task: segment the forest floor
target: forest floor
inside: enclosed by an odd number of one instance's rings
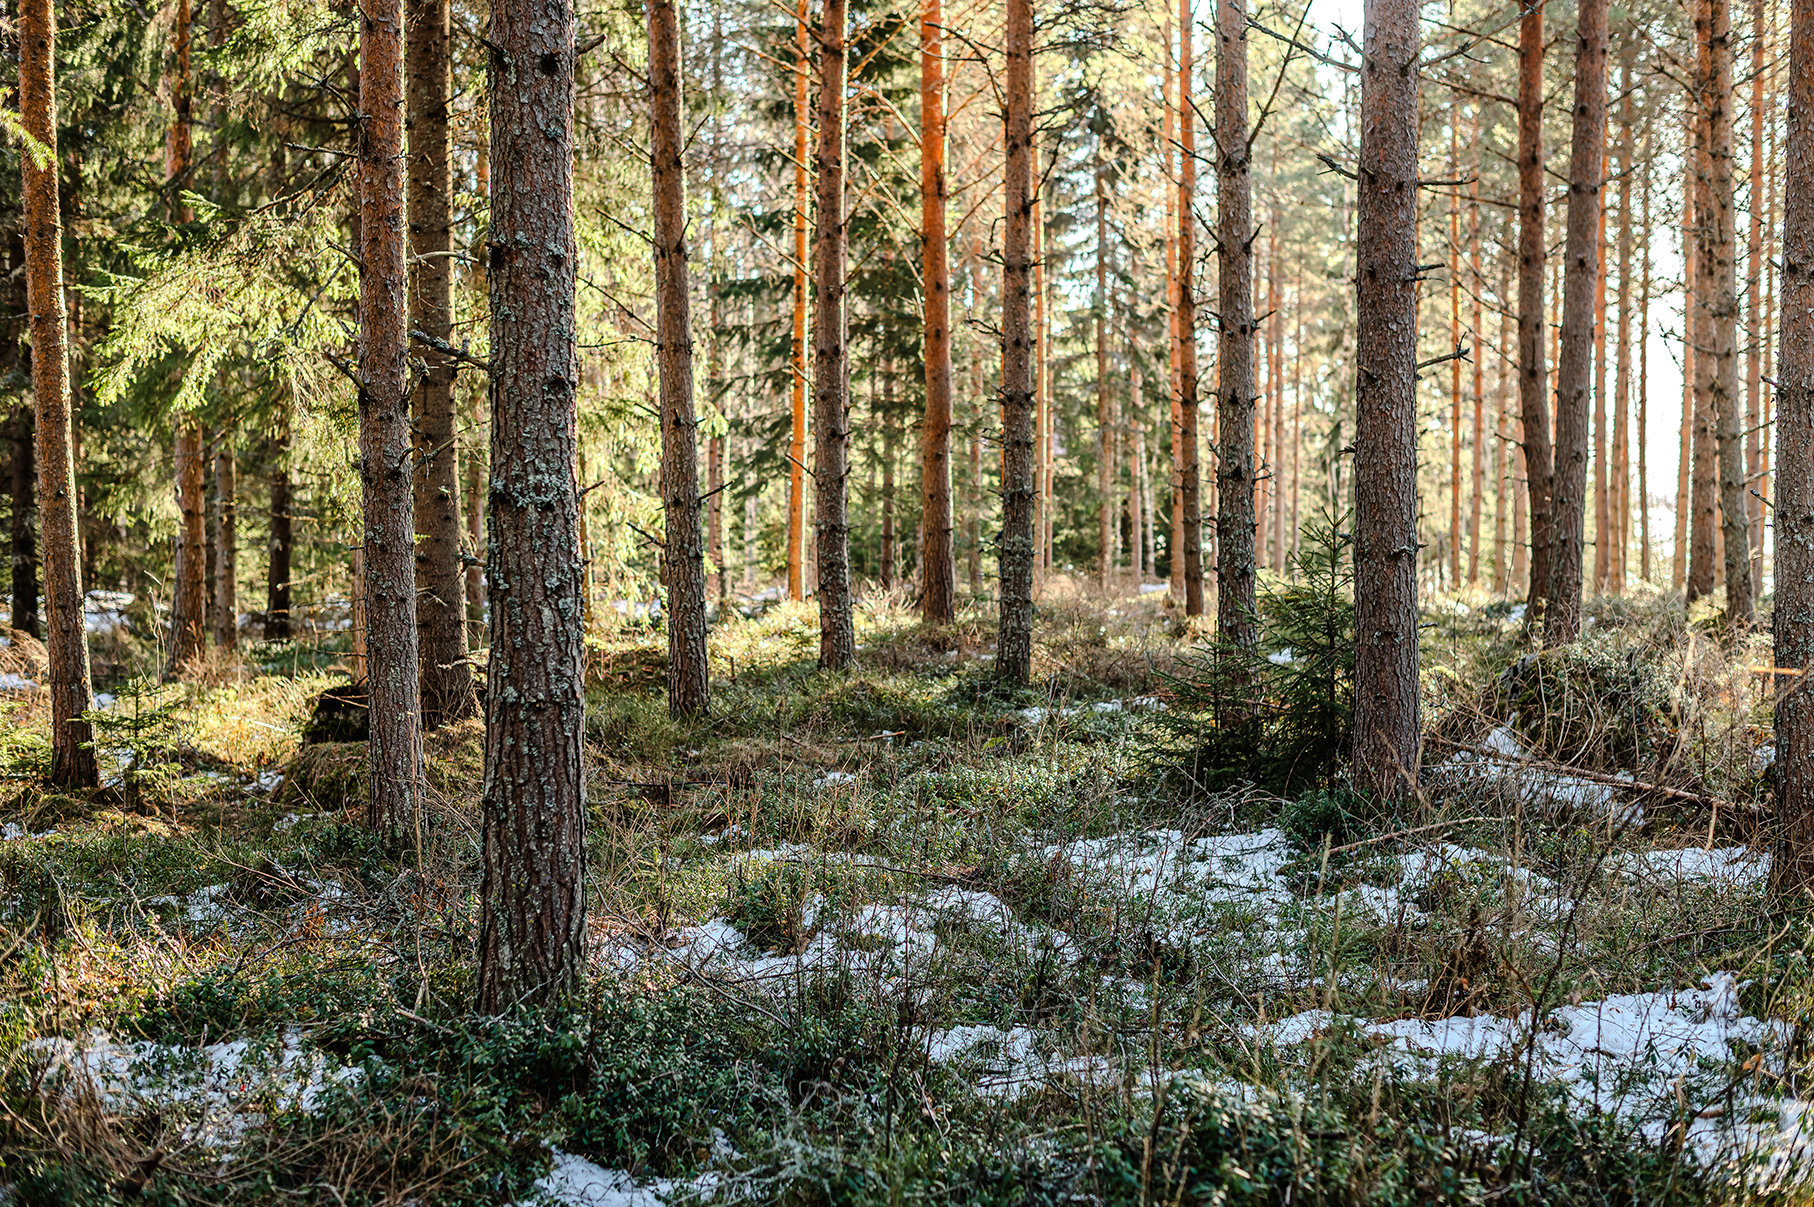
[[[257,648],[249,671],[171,687],[116,686],[99,744],[110,788],[85,797],[45,789],[42,696],[16,693],[0,739],[0,1202],[687,1203],[1701,1202],[1803,1197],[1807,1022],[1814,1014],[1808,919],[1766,901],[1767,856],[1748,845],[1766,789],[1768,713],[1749,668],[1769,657],[1664,597],[1600,602],[1582,644],[1539,661],[1507,604],[1446,602],[1425,616],[1426,785],[1416,805],[1382,815],[1329,778],[1279,795],[1184,758],[1192,660],[1157,592],[1053,600],[1040,613],[1035,690],[1004,694],[989,679],[990,618],[979,609],[935,635],[886,598],[862,612],[856,671],[817,672],[815,614],[801,605],[727,614],[713,629],[714,713],[696,724],[666,717],[662,634],[625,628],[590,651],[591,965],[586,993],[556,1015],[472,1016],[483,729],[472,720],[429,735],[432,805],[407,850],[382,850],[363,827],[363,745],[301,741],[312,698],[337,677]],[[1618,774],[1676,791],[1633,793]]]

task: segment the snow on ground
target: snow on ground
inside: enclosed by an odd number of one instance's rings
[[[314,1111],[327,1087],[359,1078],[359,1069],[330,1066],[324,1054],[305,1046],[297,1030],[286,1031],[277,1043],[261,1044],[245,1038],[199,1048],[146,1042],[117,1041],[102,1030],[75,1038],[45,1038],[29,1041],[25,1047],[42,1063],[47,1091],[68,1096],[91,1093],[108,1109],[124,1113],[159,1112],[185,1119],[183,1139],[220,1147],[231,1145],[265,1117],[261,1108],[268,1102],[280,1110]]]
[[[1521,803],[1530,808],[1547,811],[1582,811],[1608,816],[1620,826],[1642,826],[1644,817],[1641,805],[1620,799],[1624,791],[1620,787],[1528,764],[1531,757],[1507,725],[1493,729],[1479,745],[1486,754],[1461,751],[1431,769],[1435,776],[1456,783],[1508,784],[1516,792]],[[1628,783],[1632,778],[1629,772],[1619,772],[1611,778]]]
[[[1118,714],[1129,712],[1162,711],[1167,708],[1165,702],[1155,697],[1135,697],[1127,701],[1113,700],[1066,706],[1043,707],[1035,706],[1016,710],[1011,714],[1034,725],[1040,724],[1049,718],[1059,718],[1093,714],[1098,715]]]
[[[29,691],[36,690],[38,685],[35,681],[25,676],[10,672],[0,673],[0,691]]]

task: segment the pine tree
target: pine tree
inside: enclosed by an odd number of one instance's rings
[[[922,430],[922,494],[921,613],[926,624],[948,624],[955,618],[955,571],[951,491],[952,361],[951,351],[949,246],[946,232],[947,182],[943,12],[941,0],[922,0],[920,31],[921,73],[921,229],[924,320],[925,413]]]
[[[846,316],[846,286],[848,234],[844,192],[846,53],[846,0],[824,0],[819,33],[819,124],[815,176],[813,424],[815,428],[814,492],[817,582],[820,613],[820,667],[839,670],[853,660],[855,643],[848,518],[849,406],[849,358]]]
[[[1535,618],[1550,594],[1552,461],[1544,337],[1546,322],[1544,287],[1546,244],[1544,209],[1545,166],[1542,137],[1544,28],[1542,4],[1532,4],[1522,10],[1519,40],[1518,129],[1519,220],[1518,362],[1521,428],[1520,437],[1529,514],[1529,613]]]
[[[1251,650],[1257,642],[1254,404],[1256,393],[1251,158],[1248,124],[1247,15],[1241,0],[1218,0],[1216,7],[1217,58],[1216,63],[1215,136],[1218,189],[1219,319],[1219,373],[1217,415],[1221,437],[1217,462],[1217,632],[1221,641],[1241,650]]]
[[[1006,0],[1004,124],[1004,204],[1002,302],[1002,530],[999,560],[999,627],[995,665],[998,677],[1011,684],[1027,684],[1031,671],[1036,500],[1031,308],[1033,175],[1032,170],[1033,108],[1032,86],[1033,0]]]

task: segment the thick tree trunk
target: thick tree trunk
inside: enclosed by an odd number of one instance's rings
[[[370,690],[370,762],[372,788],[367,817],[373,828],[396,839],[419,828],[424,778],[420,711],[411,459],[413,451],[408,395],[407,258],[404,217],[402,0],[373,0],[361,10],[359,176],[361,276],[359,306],[358,365],[367,661]]]
[[[1217,630],[1220,640],[1247,651],[1257,644],[1254,404],[1256,389],[1251,162],[1248,128],[1247,16],[1244,0],[1220,0],[1216,7],[1217,58],[1216,63],[1215,134],[1218,199],[1219,333],[1217,417],[1221,438],[1217,461]]]
[[[1706,170],[1700,226],[1704,239],[1699,267],[1703,289],[1705,369],[1702,374],[1708,385],[1707,405],[1715,428],[1719,507],[1728,617],[1737,626],[1748,629],[1753,619],[1742,400],[1738,390],[1737,333],[1739,307],[1733,154],[1732,69],[1730,0],[1706,0],[1697,11],[1697,40],[1701,73],[1700,100]]]
[[[820,613],[820,667],[837,670],[851,663],[855,647],[848,518],[849,383],[845,285],[848,231],[844,208],[846,45],[846,0],[824,0],[819,37],[819,87],[814,256],[814,410],[815,440],[814,485],[817,582]]]
[[[1694,17],[1698,50],[1695,95],[1691,98],[1692,156],[1688,182],[1693,195],[1692,301],[1688,329],[1693,352],[1691,428],[1691,487],[1692,507],[1687,592],[1689,603],[1711,593],[1716,585],[1718,494],[1718,413],[1713,395],[1717,387],[1716,273],[1714,244],[1717,217],[1713,212],[1711,151],[1708,106],[1702,95],[1710,86],[1710,55],[1705,44],[1712,21],[1713,0],[1697,0]]]
[[[921,450],[922,511],[921,614],[926,624],[949,624],[955,617],[955,570],[951,492],[952,367],[950,320],[950,272],[946,220],[947,200],[945,95],[942,0],[921,0],[921,233],[924,292],[924,359],[926,400]]]
[[[12,443],[10,560],[11,576],[11,626],[34,637],[42,637],[39,613],[36,480],[35,455],[35,426],[32,408],[22,405],[12,414],[9,426]]]
[[[1814,671],[1814,0],[1790,0],[1790,35],[1783,219],[1781,339],[1776,378],[1778,467],[1775,504],[1775,561],[1777,592],[1774,614],[1774,660],[1777,667],[1804,672],[1801,676],[1779,676],[1775,714],[1777,784],[1770,887],[1779,899],[1798,905],[1814,880],[1814,702],[1805,677]]]
[[[787,547],[788,598],[797,601],[806,599],[805,559],[806,555],[807,364],[809,185],[809,83],[812,62],[809,41],[807,0],[799,0],[796,15],[793,107],[795,123],[794,164],[792,356]]]
[[[575,464],[577,440],[576,247],[573,201],[573,89],[575,22],[569,0],[496,0],[491,20],[491,238],[489,258],[492,427],[489,526],[490,659],[488,676],[478,1008],[496,1014],[521,1003],[551,1004],[579,986],[585,970],[585,783],[583,761],[582,577]]]
[[[42,164],[25,152],[21,156],[27,295],[32,343],[32,381],[36,411],[35,432],[43,558],[48,684],[51,697],[52,785],[93,788],[98,781],[91,729],[84,716],[94,705],[85,635],[76,510],[76,490],[68,368],[68,330],[61,251],[62,228],[57,187],[57,115],[54,80],[56,17],[50,0],[23,0],[19,12],[19,103],[24,129],[49,152]]]
[[[674,0],[649,0],[649,32],[657,350],[662,436],[661,488],[665,522],[662,559],[668,599],[668,689],[670,714],[678,719],[703,714],[709,707],[706,610],[693,389],[693,343],[689,310],[684,181],[679,19]]]
[[[1200,617],[1204,610],[1201,483],[1198,428],[1199,380],[1196,340],[1195,220],[1196,164],[1195,112],[1191,86],[1195,29],[1192,0],[1179,0],[1180,47],[1178,112],[1180,155],[1177,214],[1178,297],[1176,311],[1176,344],[1178,351],[1178,408],[1174,438],[1179,481],[1178,499],[1181,516],[1185,614]],[[1174,547],[1173,558],[1180,556],[1180,548]]]
[[[1544,279],[1546,247],[1544,208],[1544,158],[1542,136],[1544,30],[1542,4],[1534,4],[1524,10],[1520,25],[1518,115],[1519,231],[1519,385],[1522,447],[1529,515],[1529,616],[1536,620],[1550,593],[1552,525],[1552,459],[1544,337],[1546,322]]]
[[[1575,640],[1581,623],[1586,480],[1597,294],[1600,271],[1600,219],[1604,169],[1608,0],[1581,0],[1578,9],[1575,93],[1563,290],[1563,315],[1557,370],[1555,472],[1552,493],[1551,589],[1544,620],[1544,643],[1553,647]]]
[[[1629,541],[1631,532],[1630,457],[1631,262],[1633,230],[1630,181],[1633,150],[1632,58],[1636,40],[1628,36],[1624,41],[1621,71],[1621,128],[1618,155],[1619,207],[1617,365],[1614,395],[1610,538],[1601,538],[1609,543],[1609,588],[1620,595],[1626,585]]]
[[[1002,531],[999,555],[1000,593],[996,672],[1001,679],[1014,684],[1027,684],[1031,671],[1033,603],[1034,524],[1037,486],[1034,477],[1033,333],[1031,327],[1031,217],[1034,198],[1032,174],[1033,100],[1032,90],[1033,0],[1006,0],[1004,126],[1004,217],[1002,309]]]
[[[214,641],[219,650],[228,651],[236,649],[238,628],[237,569],[237,481],[235,453],[231,433],[223,430],[219,438],[214,457],[214,473],[218,524],[213,589]]]
[[[1357,410],[1355,444],[1354,561],[1357,639],[1353,764],[1356,785],[1384,800],[1401,801],[1414,792],[1418,778],[1419,728],[1416,468],[1418,101],[1419,22],[1417,0],[1367,0],[1363,51],[1357,237]]]
[[[270,447],[271,480],[268,525],[269,531],[265,636],[268,641],[288,640],[292,634],[292,488],[289,463],[290,436],[287,415]]]
[[[434,728],[475,714],[477,707],[466,637],[454,360],[432,347],[419,344],[414,350],[425,370],[411,392],[417,443],[414,489],[416,604],[423,727]],[[409,159],[408,163],[409,273],[409,322],[412,329],[444,343],[452,340],[452,244],[449,112],[450,81],[449,60],[451,7],[449,0],[407,0]]]
[[[1521,529],[1509,514],[1516,510],[1516,486],[1511,482],[1510,449],[1515,438],[1513,427],[1508,379],[1516,380],[1516,338],[1514,309],[1511,303],[1512,260],[1509,255],[1502,262],[1499,293],[1500,315],[1500,336],[1497,348],[1495,384],[1495,428],[1491,445],[1494,485],[1494,528],[1492,582],[1494,594],[1504,597],[1516,589],[1510,563],[1518,556],[1507,551],[1508,521],[1517,529]],[[1515,529],[1512,538],[1515,543],[1521,540],[1523,533]]]

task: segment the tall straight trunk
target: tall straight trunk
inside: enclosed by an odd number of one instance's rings
[[[1302,381],[1304,338],[1304,311],[1302,281],[1302,266],[1301,261],[1294,278],[1296,282],[1293,292],[1295,316],[1294,354],[1292,360],[1291,502],[1289,568],[1293,582],[1298,580],[1297,568],[1301,536],[1301,487],[1303,394]]]
[[[1619,205],[1617,366],[1614,393],[1611,504],[1611,537],[1609,543],[1609,588],[1615,595],[1623,592],[1626,581],[1631,522],[1630,493],[1630,440],[1631,278],[1632,238],[1631,181],[1633,140],[1632,60],[1636,41],[1628,36],[1624,41],[1621,70],[1621,126],[1618,155]]]
[[[1500,338],[1497,346],[1495,392],[1495,429],[1491,443],[1495,499],[1492,580],[1494,594],[1506,597],[1515,587],[1507,560],[1517,560],[1518,553],[1509,553],[1506,547],[1509,513],[1515,509],[1516,489],[1509,479],[1512,475],[1509,452],[1515,438],[1509,401],[1508,376],[1515,379],[1515,367],[1508,375],[1508,367],[1515,365],[1516,337],[1511,299],[1512,263],[1509,255],[1502,260],[1499,294],[1500,312]],[[1514,531],[1514,542],[1521,542],[1522,531]]]
[[[1716,584],[1716,534],[1718,505],[1717,460],[1717,414],[1713,404],[1716,371],[1713,284],[1711,169],[1706,105],[1699,95],[1707,86],[1708,62],[1697,61],[1695,94],[1691,99],[1691,157],[1687,183],[1692,195],[1692,300],[1688,313],[1688,335],[1693,354],[1693,372],[1687,379],[1691,386],[1690,481],[1692,504],[1687,591],[1689,603],[1712,592]],[[1696,38],[1701,60],[1711,57],[1705,52],[1706,30],[1711,24],[1712,0],[1695,0]]]
[[[488,641],[487,596],[484,562],[487,515],[484,494],[488,443],[485,432],[487,397],[478,388],[470,392],[469,435],[463,457],[463,517],[466,529],[465,594],[469,649],[482,646]],[[482,136],[474,155],[476,184],[480,195],[489,196],[489,141]],[[474,265],[473,274],[482,292],[489,293],[489,280],[484,265],[482,261]]]
[[[290,449],[289,419],[286,413],[269,447],[270,482],[269,489],[266,612],[264,635],[268,641],[288,640],[292,634],[292,585],[293,503],[289,461]]]
[[[855,646],[848,544],[849,371],[845,316],[845,284],[848,230],[844,210],[845,105],[846,61],[846,0],[824,0],[819,37],[819,87],[814,256],[814,406],[815,444],[814,483],[817,583],[820,611],[820,667],[839,669],[851,662]]]
[[[1450,361],[1450,506],[1448,547],[1451,589],[1459,590],[1462,581],[1461,568],[1462,423],[1462,364],[1458,356]],[[1450,352],[1459,352],[1462,346],[1462,328],[1460,302],[1461,254],[1461,202],[1458,187],[1449,185],[1449,238],[1448,257],[1450,338]],[[1461,175],[1459,130],[1461,104],[1458,98],[1449,113],[1449,174],[1452,180]]]
[[[1763,405],[1762,466],[1757,489],[1770,513],[1766,522],[1773,528],[1775,499],[1772,487],[1772,464],[1776,458],[1774,405],[1776,389],[1774,382],[1776,258],[1766,253],[1763,260],[1764,285],[1763,334],[1764,357],[1761,369],[1764,382]],[[1766,131],[1766,157],[1765,228],[1776,238],[1777,160],[1779,145],[1779,123],[1770,121]],[[1770,26],[1770,35],[1774,38],[1775,28],[1773,19]],[[1760,548],[1765,536],[1760,533]]]
[[[693,349],[689,307],[684,182],[679,20],[674,0],[650,0],[649,9],[652,193],[654,203],[656,331],[662,442],[661,489],[665,520],[662,558],[667,594],[668,676],[669,712],[675,719],[701,715],[709,709],[706,609],[694,404]]]
[[[576,345],[573,98],[575,22],[569,0],[494,0],[491,19],[490,380],[492,411],[488,581],[491,625],[487,702],[481,906],[477,1005],[493,1014],[521,1004],[553,1004],[580,985],[586,968],[585,826],[582,583],[575,470],[578,369]]]
[[[1352,760],[1356,784],[1379,798],[1396,802],[1410,797],[1418,782],[1419,730],[1416,465],[1418,102],[1419,11],[1416,0],[1367,0],[1363,50],[1357,235],[1357,406],[1355,452],[1354,562],[1357,639]]]
[[[1520,20],[1518,114],[1519,234],[1519,382],[1522,450],[1529,519],[1529,577],[1528,612],[1535,620],[1550,595],[1552,528],[1552,459],[1544,337],[1546,322],[1544,279],[1546,248],[1544,208],[1545,168],[1542,135],[1544,30],[1542,3],[1526,7]]]
[[[793,309],[792,316],[791,432],[789,447],[789,469],[787,573],[789,598],[797,601],[806,599],[806,499],[808,332],[808,263],[810,184],[810,139],[809,90],[812,61],[809,36],[807,0],[799,0],[795,16],[794,115]]]
[[[1217,452],[1217,632],[1220,640],[1237,649],[1252,649],[1257,643],[1255,449],[1254,445],[1256,384],[1251,162],[1248,127],[1247,17],[1244,0],[1220,0],[1214,13],[1217,42],[1215,114],[1219,274],[1217,299],[1219,336],[1217,418],[1221,440]]]
[[[1479,586],[1485,458],[1489,437],[1485,427],[1484,368],[1485,352],[1482,346],[1485,284],[1481,268],[1480,213],[1478,195],[1479,156],[1476,151],[1470,185],[1469,226],[1470,285],[1473,297],[1472,320],[1471,383],[1473,402],[1469,531],[1469,555],[1467,581],[1470,587]],[[1480,123],[1478,113],[1472,128],[1473,142],[1478,143]]]
[[[236,648],[238,607],[237,588],[237,475],[231,428],[221,431],[215,452],[214,467],[219,524],[213,590],[215,643],[222,651]]]
[[[1694,508],[1699,502],[1691,496],[1692,448],[1694,413],[1696,252],[1694,208],[1696,169],[1692,161],[1693,128],[1696,124],[1691,116],[1689,158],[1683,176],[1681,243],[1684,250],[1683,350],[1682,355],[1683,389],[1679,439],[1672,586],[1686,588]]]
[[[20,113],[25,131],[48,152],[41,162],[28,152],[21,152],[26,281],[32,343],[32,384],[36,407],[35,436],[42,535],[48,681],[51,698],[52,784],[73,788],[94,787],[98,781],[91,729],[83,715],[95,706],[86,647],[78,543],[68,357],[68,325],[61,254],[62,227],[57,184],[57,114],[54,79],[56,18],[51,0],[22,0],[18,23]]]
[[[171,613],[171,636],[167,674],[174,675],[201,655],[205,645],[208,590],[204,450],[203,432],[192,416],[176,416],[175,481],[181,523],[177,540]],[[181,200],[181,190],[189,186],[192,155],[192,96],[191,51],[192,13],[190,0],[178,0],[175,11],[171,87],[173,114],[166,138],[165,183],[173,221],[183,225],[193,221],[193,209]]]
[[[1777,468],[1775,523],[1776,604],[1774,610],[1774,660],[1777,667],[1803,672],[1801,677],[1780,676],[1774,715],[1777,759],[1771,888],[1779,900],[1798,902],[1814,880],[1814,700],[1805,688],[1805,676],[1814,670],[1814,0],[1789,0],[1790,35],[1782,245],[1781,345],[1777,365]]]
[[[725,487],[727,440],[715,427],[708,440],[706,454],[706,557],[713,568],[709,588],[712,597],[723,601],[729,593],[725,561],[723,494]],[[723,317],[719,291],[715,279],[711,286],[708,385],[709,397],[720,397],[723,378]],[[587,564],[589,572],[593,562],[589,555]],[[714,204],[722,204],[721,198]]]
[[[1640,188],[1642,213],[1641,270],[1638,309],[1638,393],[1636,418],[1637,470],[1637,508],[1641,579],[1648,583],[1651,578],[1651,541],[1648,487],[1648,379],[1647,372],[1649,339],[1648,316],[1651,265],[1649,243],[1652,232],[1650,217],[1650,180],[1647,155]]]
[[[1162,134],[1164,162],[1166,283],[1166,322],[1168,353],[1168,373],[1167,384],[1169,455],[1167,463],[1168,507],[1168,596],[1175,605],[1185,600],[1185,580],[1182,554],[1183,538],[1182,465],[1179,316],[1181,264],[1178,239],[1181,229],[1178,218],[1179,191],[1173,156],[1178,114],[1174,93],[1181,81],[1173,61],[1174,43],[1169,11],[1162,29],[1165,46],[1163,70],[1164,102]]]
[[[952,373],[949,248],[946,228],[948,195],[942,0],[921,0],[921,233],[924,321],[925,412],[921,448],[922,519],[921,614],[926,624],[949,624],[955,617],[955,570],[951,486]]]
[[[1601,174],[1601,191],[1596,242],[1596,273],[1593,326],[1593,399],[1592,452],[1594,471],[1594,504],[1595,526],[1593,590],[1598,594],[1607,591],[1610,573],[1610,542],[1607,535],[1612,527],[1610,456],[1608,433],[1606,329],[1608,254],[1606,198],[1604,194],[1606,175],[1607,153],[1603,150]]]
[[[1271,542],[1269,565],[1281,573],[1285,568],[1284,540],[1285,510],[1283,493],[1285,457],[1283,429],[1283,339],[1280,291],[1281,244],[1279,234],[1281,224],[1279,212],[1275,204],[1270,213],[1267,288],[1268,375],[1271,428],[1269,445],[1267,494],[1270,502]],[[1277,144],[1275,140],[1273,156],[1273,177],[1278,178]]]
[[[416,453],[414,492],[416,600],[423,726],[430,729],[473,715],[477,708],[466,635],[454,361],[431,345],[415,348],[424,370],[411,391]],[[452,246],[449,105],[450,0],[407,0],[409,291],[410,328],[445,344],[452,339]]]
[[[1176,343],[1178,351],[1178,416],[1174,437],[1179,478],[1178,496],[1181,518],[1185,613],[1188,617],[1204,614],[1201,486],[1198,427],[1199,380],[1196,343],[1195,219],[1196,165],[1195,104],[1191,92],[1194,31],[1193,0],[1179,0],[1180,50],[1178,82],[1178,108],[1180,159],[1177,211],[1178,300],[1176,310]]]
[[[1728,616],[1735,625],[1748,626],[1753,618],[1741,400],[1737,386],[1737,336],[1738,304],[1734,200],[1732,86],[1730,0],[1702,0],[1695,11],[1699,76],[1698,98],[1702,145],[1699,225],[1702,241],[1697,267],[1702,290],[1697,311],[1701,318],[1700,343],[1705,355],[1698,360],[1697,385],[1705,384],[1705,400],[1700,404],[1713,428],[1720,524]]]
[[[1038,575],[1050,571],[1052,560],[1054,443],[1051,375],[1048,364],[1050,339],[1047,278],[1045,262],[1046,241],[1043,194],[1038,142],[1035,138],[1031,153],[1035,186],[1032,217],[1033,273],[1035,430],[1036,536],[1035,568]],[[1038,87],[1035,70],[1034,89]]]
[[[893,412],[893,365],[885,363],[882,373],[883,406],[880,418],[882,430],[882,458],[880,558],[879,574],[880,584],[885,592],[894,586],[897,557],[897,533],[895,463],[897,442],[896,421]]]
[[[1765,38],[1764,0],[1751,0],[1751,71],[1748,241],[1746,264],[1746,441],[1748,481],[1757,484],[1746,492],[1747,531],[1750,544],[1751,584],[1762,589],[1764,441],[1765,420],[1761,407],[1763,341],[1760,329],[1760,289],[1763,272],[1763,217],[1767,207],[1764,198],[1768,185],[1763,137]]]
[[[1002,314],[1002,533],[999,554],[999,630],[996,660],[997,676],[1010,683],[1027,684],[1031,669],[1035,492],[1033,453],[1034,410],[1032,393],[1031,250],[1033,99],[1032,90],[1033,0],[1007,0],[1005,37],[1006,85],[1004,96],[1004,212]]]
[[[414,452],[408,399],[407,272],[403,146],[403,0],[376,0],[361,10],[359,188],[362,274],[359,302],[358,363],[366,633],[370,696],[370,824],[382,833],[397,837],[418,825],[424,782],[419,686],[411,456]]]
[[[10,418],[9,429],[12,442],[11,489],[10,569],[12,578],[10,619],[12,627],[35,637],[42,637],[39,612],[36,474],[34,450],[35,426],[32,408],[21,404]]]
[[[217,553],[220,543],[220,498],[214,472],[216,453],[220,435],[218,431],[210,433],[204,428],[201,458],[203,467],[204,529],[203,590],[203,626],[206,634],[211,635],[216,632],[217,618],[214,593],[217,580]]]
[[[1551,647],[1572,642],[1579,633],[1583,583],[1583,550],[1591,375],[1594,360],[1596,303],[1600,270],[1601,195],[1604,173],[1608,0],[1581,0],[1578,10],[1575,96],[1563,286],[1563,316],[1557,368],[1555,475],[1552,490],[1551,590],[1545,615],[1544,642]]]
[[[1110,390],[1107,336],[1107,170],[1103,155],[1103,134],[1097,136],[1094,189],[1095,217],[1095,289],[1092,315],[1096,380],[1098,532],[1098,585],[1106,589],[1111,582],[1115,559],[1115,442]]]

